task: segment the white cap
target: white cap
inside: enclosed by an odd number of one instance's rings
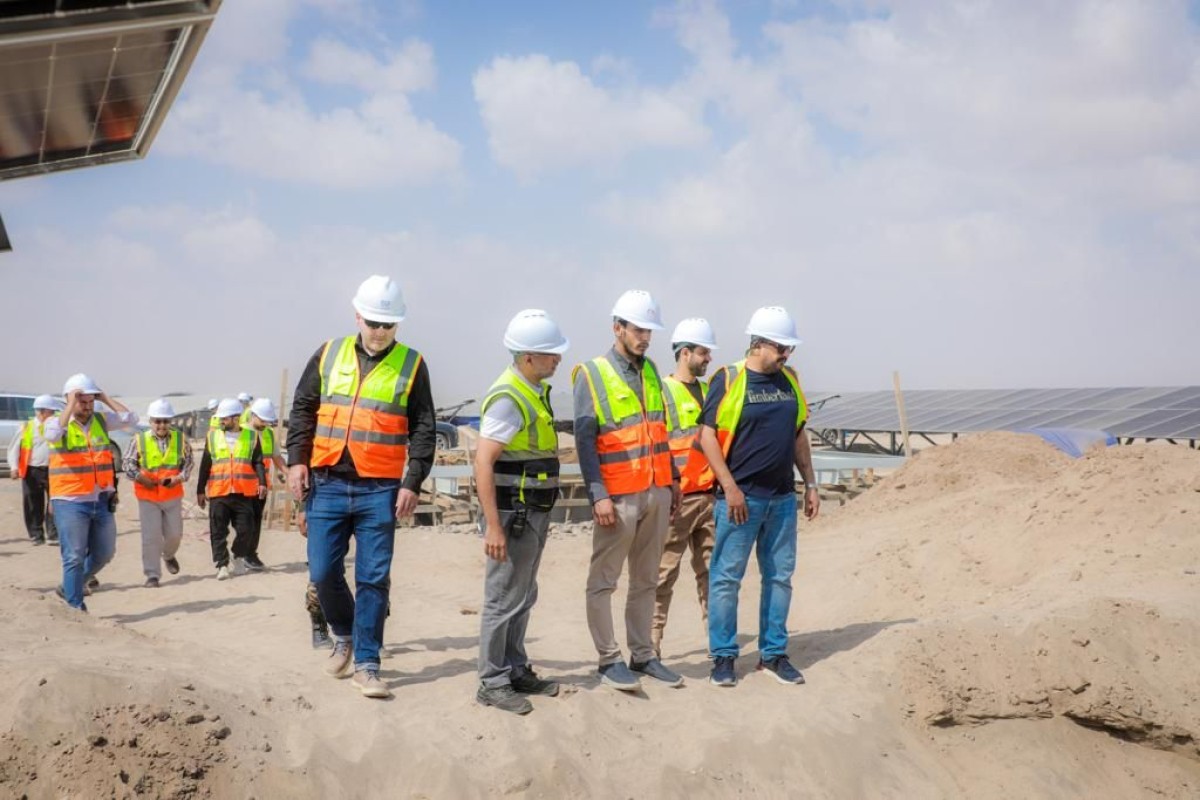
[[[69,377],[64,384],[63,391],[64,396],[69,394],[73,391],[77,391],[82,394],[97,395],[101,393],[100,389],[93,379],[87,375],[82,373],[78,373]]]
[[[219,403],[216,410],[215,415],[219,418],[235,417],[240,416],[243,411],[241,402],[234,398],[224,398]]]
[[[253,400],[253,396],[247,392],[243,392],[237,395],[237,400],[244,404],[249,403]]]
[[[271,399],[263,397],[257,399],[251,404],[250,409],[251,413],[267,423],[272,424],[276,423],[278,419],[275,407]]]
[[[219,401],[215,398],[210,398],[206,404],[206,410],[213,411],[218,407]]]
[[[801,344],[801,340],[798,338],[795,323],[790,314],[782,307],[772,306],[760,308],[753,314],[745,332],[750,335],[766,339],[784,346],[795,346]]]
[[[49,410],[54,411],[61,410],[60,401],[50,395],[38,395],[33,402],[33,408],[36,410]]]
[[[149,405],[147,415],[151,419],[169,419],[174,417],[175,413],[173,408],[169,401],[163,398],[154,401]]]
[[[703,318],[687,318],[678,323],[671,336],[672,347],[684,344],[690,344],[702,346],[712,350],[717,350],[715,333],[707,320]]]
[[[612,309],[612,316],[649,330],[662,330],[661,311],[658,304],[649,293],[643,290],[629,290],[622,294]]]
[[[361,284],[352,302],[353,307],[363,319],[376,322],[389,323],[398,323],[405,318],[406,308],[401,288],[389,277],[378,275],[372,275]]]
[[[504,347],[513,352],[561,354],[569,348],[569,342],[556,323],[543,309],[526,309],[517,313],[508,324],[503,339]]]

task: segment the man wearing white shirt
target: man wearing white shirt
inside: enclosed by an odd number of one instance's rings
[[[11,479],[22,481],[23,511],[25,525],[31,541],[35,545],[58,542],[58,535],[53,516],[49,511],[49,447],[44,437],[45,422],[63,407],[61,402],[49,395],[42,395],[35,398],[33,405],[35,417],[25,423],[10,444],[7,455]]]
[[[68,402],[62,414],[45,421],[44,436],[50,449],[49,468],[50,495],[59,535],[64,579],[56,591],[71,607],[86,611],[84,600],[85,587],[112,558],[115,552],[116,530],[111,504],[115,497],[115,470],[109,430],[136,426],[137,415],[102,391],[90,377],[81,373],[69,377],[62,390]],[[114,411],[100,414],[93,412],[97,398]]]

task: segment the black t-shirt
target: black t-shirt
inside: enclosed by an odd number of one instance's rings
[[[784,373],[766,374],[747,369],[747,397],[734,434],[734,440],[726,461],[735,482],[749,496],[773,498],[794,494],[795,488],[794,477],[797,401],[792,385]],[[717,409],[726,391],[724,370],[716,374],[710,384],[702,415],[702,423],[716,430]]]

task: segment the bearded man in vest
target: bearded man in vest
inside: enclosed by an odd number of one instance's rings
[[[388,277],[375,275],[362,282],[353,300],[359,335],[331,340],[320,347],[309,362],[294,393],[287,440],[289,488],[296,499],[307,498],[309,580],[316,584],[321,606],[333,632],[334,646],[324,669],[332,677],[350,678],[365,697],[388,698],[392,693],[378,676],[397,516],[410,516],[416,508],[420,487],[433,465],[436,423],[428,369],[419,352],[396,341],[396,328],[406,311],[400,287]],[[356,539],[355,591],[352,595],[345,578],[344,559],[352,536]]]
[[[803,675],[791,664],[787,652],[787,622],[792,593],[791,578],[795,568],[797,536],[795,468],[805,482],[804,514],[810,520],[817,516],[820,503],[806,426],[808,409],[797,373],[785,363],[799,342],[792,317],[782,307],[765,307],[755,311],[745,332],[751,337],[746,359],[721,370],[712,378],[703,411],[700,442],[719,487],[714,510],[716,526],[714,548],[711,556],[708,625],[712,683],[726,688],[736,685],[738,593],[752,549],[756,552],[761,579],[758,667],[786,685],[804,683]]]
[[[51,501],[59,536],[64,579],[56,592],[69,606],[86,611],[84,600],[85,591],[98,585],[97,575],[115,554],[116,527],[112,509],[115,496],[115,467],[109,431],[136,426],[138,417],[123,404],[104,393],[89,376],[79,373],[68,378],[62,389],[67,402],[61,415],[50,417],[44,425],[44,436],[50,448],[49,471]],[[98,399],[114,411],[97,414],[94,407]]]
[[[480,437],[474,462],[486,556],[484,601],[482,606],[477,703],[522,715],[534,709],[526,695],[557,696],[558,683],[539,678],[530,665],[525,648],[525,635],[538,592],[537,576],[548,533],[551,512],[559,494],[558,440],[547,380],[554,375],[569,342],[546,312],[535,308],[519,312],[508,324],[503,341],[513,361],[492,385],[482,403]]]
[[[679,510],[672,519],[660,562],[652,635],[655,651],[661,656],[661,643],[673,594],[673,587],[679,575],[684,554],[691,549],[691,565],[695,578],[702,619],[707,620],[709,565],[714,535],[713,505],[715,501],[713,472],[699,447],[697,437],[707,385],[702,379],[718,345],[711,325],[704,318],[689,318],[680,322],[672,333],[671,344],[676,360],[675,372],[664,379],[664,398],[670,431],[669,441],[672,457],[679,472],[682,498]]]
[[[654,649],[651,633],[659,564],[669,522],[679,503],[679,475],[670,455],[662,384],[656,366],[645,356],[654,330],[662,330],[660,307],[648,292],[633,289],[620,296],[612,311],[615,344],[607,354],[575,367],[572,372],[576,445],[580,467],[594,515],[593,548],[586,588],[588,625],[597,651],[601,683],[620,691],[636,691],[640,685],[639,675],[646,675],[676,688],[684,679],[661,663]],[[629,665],[624,662],[613,626],[612,598],[626,561],[630,567],[625,612],[625,624],[630,654]]]
[[[31,544],[58,543],[58,535],[49,501],[49,467],[50,449],[44,435],[45,422],[63,408],[61,402],[49,395],[42,395],[35,398],[33,404],[34,418],[26,421],[10,444],[8,451],[8,461],[11,479],[22,480],[23,518]]]
[[[142,542],[143,571],[146,578],[145,587],[159,588],[164,563],[170,574],[178,574],[180,567],[176,555],[181,544],[183,531],[182,505],[185,481],[190,477],[193,461],[190,443],[180,430],[171,424],[176,413],[168,400],[159,398],[148,406],[150,429],[139,434],[124,456],[123,471],[132,479],[137,500]]]
[[[255,432],[240,425],[241,405],[234,397],[220,400],[216,413],[222,428],[208,432],[197,480],[197,503],[201,509],[209,507],[210,542],[217,581],[244,573],[249,567],[246,561],[254,536],[254,501],[266,495],[262,449]],[[236,533],[231,548],[227,542],[231,525]],[[229,566],[231,549],[233,558],[232,571]]]

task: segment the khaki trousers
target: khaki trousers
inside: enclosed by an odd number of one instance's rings
[[[659,566],[652,634],[653,648],[661,655],[661,643],[673,594],[673,587],[680,573],[683,554],[691,547],[691,566],[695,576],[698,599],[703,619],[707,620],[709,565],[714,542],[715,520],[713,513],[715,494],[702,492],[683,495],[680,509],[670,527]]]
[[[162,578],[162,560],[174,557],[179,550],[183,532],[182,507],[182,498],[177,498],[172,500],[159,502],[138,499],[139,520],[141,528],[143,571],[147,577]]]
[[[612,498],[617,518],[616,524],[609,526],[594,525],[593,548],[586,589],[586,609],[589,628],[602,666],[622,660],[621,649],[616,639],[612,610],[612,598],[626,560],[629,566],[628,589],[625,608],[625,625],[628,644],[632,661],[643,662],[656,658],[651,637],[659,562],[668,527],[671,500],[670,489],[666,487],[652,487],[646,491]]]

